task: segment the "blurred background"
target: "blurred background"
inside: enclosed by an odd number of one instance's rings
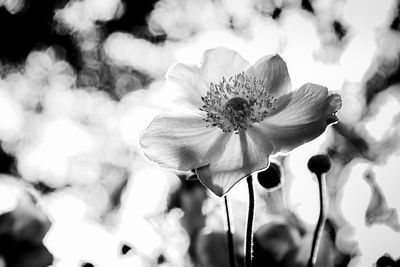
[[[223,200],[214,196],[198,182],[192,173],[177,173],[163,169],[145,159],[140,150],[138,136],[155,115],[169,110],[174,95],[165,83],[164,74],[175,61],[199,65],[204,50],[223,45],[236,50],[252,63],[265,55],[278,52],[286,62],[294,89],[307,82],[322,84],[343,97],[343,106],[338,115],[341,122],[328,128],[323,135],[286,156],[272,159],[280,169],[281,176],[261,175],[256,179],[255,266],[306,266],[319,209],[317,179],[307,168],[308,158],[319,153],[327,153],[332,158],[332,167],[327,176],[329,199],[328,217],[316,266],[400,266],[400,226],[398,216],[400,205],[400,67],[400,0],[162,0],[158,1],[98,0],[0,0],[0,267],[144,266],[198,267],[229,266]],[[237,267],[243,262],[243,238],[247,209],[247,184],[242,180],[228,195],[232,211]]]

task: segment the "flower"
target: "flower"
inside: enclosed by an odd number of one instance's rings
[[[287,152],[317,137],[325,131],[327,125],[337,121],[335,114],[341,107],[341,97],[328,91],[327,87],[309,83],[294,91],[291,91],[291,83],[286,64],[279,55],[264,56],[252,66],[237,52],[224,48],[216,48],[205,52],[201,66],[189,65],[178,63],[172,66],[167,73],[166,78],[182,91],[182,101],[188,111],[158,115],[141,134],[140,141],[144,154],[151,160],[156,162],[162,167],[185,171],[195,169],[198,177],[203,184],[220,197],[227,192],[238,182],[252,173],[267,168],[269,164],[268,156],[274,154]]]

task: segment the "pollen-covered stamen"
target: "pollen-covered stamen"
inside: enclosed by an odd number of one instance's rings
[[[210,88],[206,95],[202,99],[204,103],[200,110],[207,112],[207,116],[204,120],[209,123],[209,126],[216,126],[227,132],[233,131],[237,133],[251,126],[251,124],[261,122],[268,114],[270,110],[274,109],[273,105],[275,98],[270,95],[267,84],[263,81],[248,77],[242,72],[227,80],[223,77],[219,84],[210,83]]]

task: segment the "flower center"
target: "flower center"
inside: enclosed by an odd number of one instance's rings
[[[260,122],[268,115],[269,111],[275,109],[273,105],[276,99],[270,95],[268,85],[263,81],[248,77],[243,72],[231,77],[227,81],[224,76],[219,84],[210,83],[210,88],[206,95],[202,98],[204,105],[199,109],[208,113],[204,121],[208,122],[208,127],[213,126],[219,127],[225,132],[233,132],[238,133],[243,130],[247,129],[251,124]]]
[[[244,99],[240,97],[233,97],[225,104],[224,108],[223,113],[226,119],[231,125],[234,131],[239,131],[242,129],[246,128],[248,124],[248,120],[251,113],[250,106],[248,102]]]

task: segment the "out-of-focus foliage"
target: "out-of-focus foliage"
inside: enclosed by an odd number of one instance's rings
[[[15,191],[14,194],[6,194],[10,199],[7,201],[12,202],[6,210],[2,210],[0,217],[0,262],[4,262],[4,266],[15,267],[44,267],[50,265],[53,261],[53,256],[42,242],[44,238],[51,226],[51,222],[38,204],[36,198],[19,184],[4,176],[1,176],[2,179],[1,184],[3,188],[6,187],[8,191]]]

